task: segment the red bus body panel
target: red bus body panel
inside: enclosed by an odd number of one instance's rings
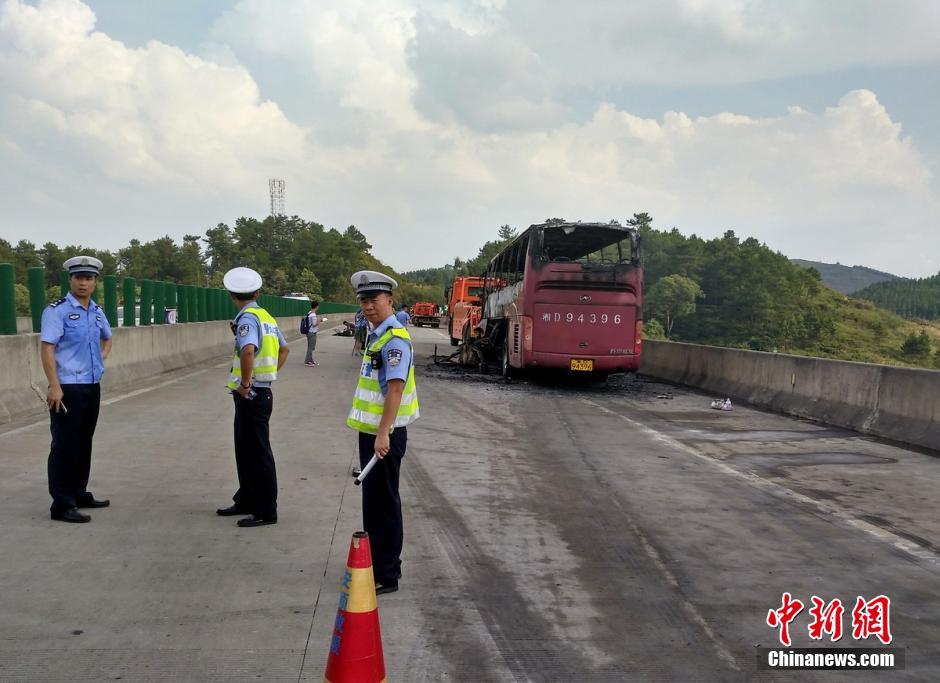
[[[536,268],[530,255],[526,260],[522,282],[492,291],[487,302],[487,315],[495,320],[506,319],[510,365],[517,368],[571,369],[571,360],[590,360],[595,373],[633,372],[639,369],[641,350],[643,270],[639,264],[621,264],[609,269],[590,269],[573,262],[547,262]]]

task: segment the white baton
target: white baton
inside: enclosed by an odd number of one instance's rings
[[[354,482],[358,487],[371,470],[378,462],[378,455],[374,455],[356,478]]]

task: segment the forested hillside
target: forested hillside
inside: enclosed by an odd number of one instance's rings
[[[501,225],[497,231],[497,239],[485,243],[479,250],[476,256],[466,260],[456,257],[452,263],[440,267],[409,271],[402,275],[412,282],[436,286],[440,288],[437,297],[431,300],[437,301],[443,298],[444,288],[450,284],[456,276],[465,275],[481,275],[486,269],[487,265],[492,258],[497,255],[504,246],[516,236],[517,230],[508,225]]]
[[[854,296],[870,301],[881,307],[895,312],[907,318],[918,318],[926,320],[940,320],[940,273],[939,275],[921,279],[884,282],[871,286],[857,292]]]
[[[903,279],[898,276],[862,266],[846,266],[838,263],[833,264],[790,258],[791,262],[804,268],[813,268],[819,272],[823,283],[828,287],[844,294],[851,294],[876,283]]]
[[[693,300],[690,312],[676,320],[671,338],[692,342],[878,363],[940,367],[940,326],[915,324],[865,301],[846,296],[824,286],[817,270],[793,265],[787,257],[750,238],[741,240],[731,231],[720,238],[705,240],[694,235],[686,237],[676,230],[656,231],[648,214],[636,214],[629,222],[639,226],[644,237],[647,318],[653,333],[662,325],[663,311],[676,302],[663,300],[656,283],[663,278],[685,277],[700,287],[701,295]]]
[[[59,277],[64,260],[77,254],[91,254],[103,260],[105,274],[160,280],[181,284],[221,287],[224,271],[236,266],[249,266],[259,271],[264,279],[266,293],[279,295],[291,292],[302,292],[316,298],[339,302],[355,303],[355,294],[349,282],[350,275],[359,269],[375,269],[394,274],[393,270],[374,257],[366,237],[354,226],[349,226],[342,232],[296,217],[277,216],[260,219],[241,217],[231,226],[221,223],[206,231],[204,236],[186,235],[180,244],[167,236],[144,244],[134,238],[129,245],[114,252],[75,245],[63,246],[47,243],[38,248],[27,240],[21,240],[14,246],[0,238],[0,262],[14,263],[20,298],[21,315],[26,313],[25,293],[26,269],[33,266],[45,266],[49,298],[57,297]],[[404,281],[398,295],[406,301],[430,297],[439,298],[436,288]]]

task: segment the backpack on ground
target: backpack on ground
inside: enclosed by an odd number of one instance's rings
[[[309,333],[310,329],[310,320],[309,313],[302,318],[300,325],[300,333],[305,335]]]

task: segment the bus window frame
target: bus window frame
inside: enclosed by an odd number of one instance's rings
[[[555,261],[546,254],[545,233],[546,229],[564,229],[564,224],[534,226],[537,230],[537,238],[534,243],[532,263],[536,269],[541,269],[545,264],[554,262],[559,263],[578,263],[582,265],[594,264],[618,267],[630,266],[634,267],[642,265],[642,259],[641,240],[639,232],[635,229],[622,226],[609,226],[601,224],[586,224],[576,227],[590,227],[615,229],[623,233],[622,238],[602,248],[617,245],[620,257],[620,245],[629,240],[630,248],[630,254],[628,259],[619,258],[617,263],[607,263],[584,261],[573,259],[569,261]]]

